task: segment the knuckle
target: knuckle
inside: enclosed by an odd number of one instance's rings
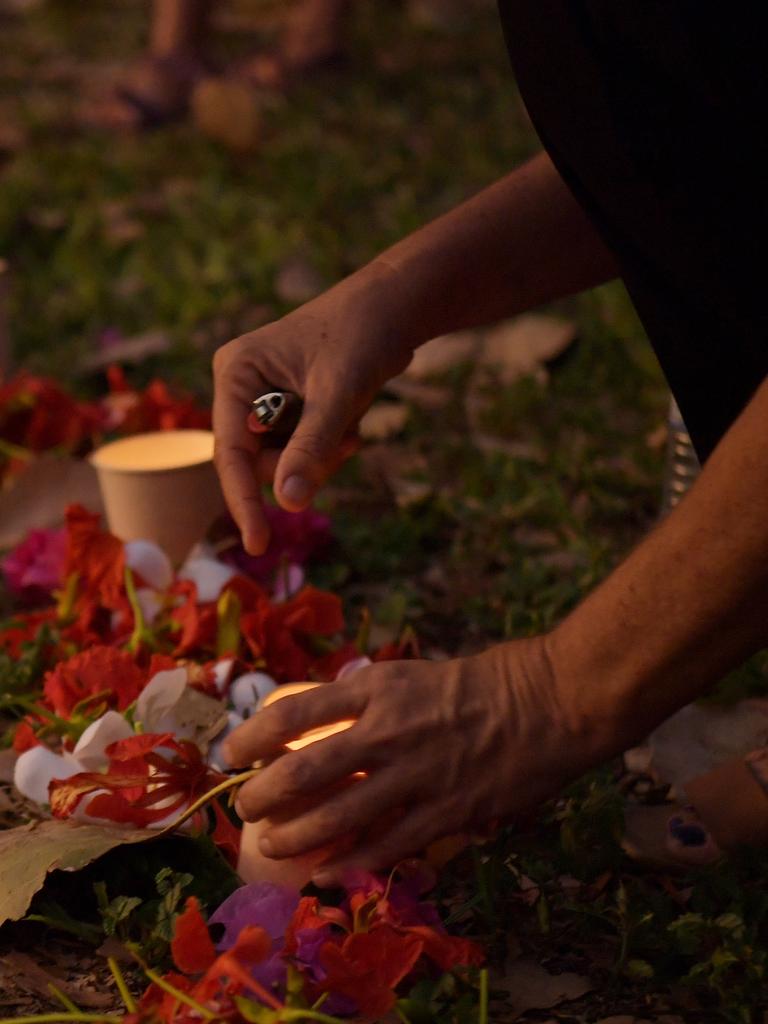
[[[212,359],[212,366],[215,375],[220,376],[224,374],[239,353],[242,346],[240,337],[219,347],[214,353]]]
[[[318,833],[324,836],[330,837],[338,835],[348,827],[347,816],[338,809],[334,807],[321,807],[317,813],[317,825]]]
[[[297,431],[294,435],[291,446],[291,451],[296,454],[303,454],[311,458],[315,458],[326,454],[328,450],[332,445],[332,438],[330,434],[318,431],[309,432],[307,431]]]
[[[315,767],[304,757],[293,757],[287,756],[284,762],[283,769],[283,779],[285,787],[290,793],[301,794],[310,786],[315,774]]]

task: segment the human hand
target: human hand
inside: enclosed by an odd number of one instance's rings
[[[545,637],[503,644],[477,656],[443,662],[407,661],[374,664],[345,679],[282,699],[259,712],[230,736],[224,749],[236,768],[281,752],[287,742],[318,726],[353,718],[352,727],[276,758],[241,789],[236,807],[246,821],[278,815],[262,836],[261,852],[277,859],[295,857],[345,838],[341,853],[318,869],[314,879],[323,886],[339,879],[349,865],[383,870],[442,836],[477,829],[496,819],[526,811],[551,795],[590,764],[589,743],[571,741],[571,723],[547,654]],[[365,775],[344,786],[357,772]]]
[[[356,424],[383,383],[404,369],[413,352],[389,325],[397,321],[396,285],[384,268],[357,274],[278,321],[235,339],[217,351],[213,360],[215,387],[213,422],[216,442],[215,459],[226,501],[242,533],[246,549],[254,555],[264,550],[268,541],[268,530],[261,503],[261,487],[273,480],[276,498],[290,512],[305,508],[324,481],[357,449]],[[302,417],[282,452],[263,446],[263,436],[248,427],[252,401],[265,392],[284,389],[304,398]]]

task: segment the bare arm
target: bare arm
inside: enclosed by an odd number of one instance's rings
[[[382,265],[395,271],[402,296],[395,311],[407,334],[418,344],[448,331],[483,324],[524,311],[541,304],[600,284],[618,275],[613,255],[605,246],[546,154],[541,154],[452,211],[418,231],[380,255],[371,266],[371,271]]]
[[[765,644],[768,633],[768,387],[766,381],[718,447],[691,493],[609,578],[549,635],[498,645],[477,656],[440,662],[379,663],[332,685],[286,699],[256,715],[229,738],[229,752],[235,765],[272,754],[287,740],[321,724],[352,718],[358,722],[349,730],[279,758],[242,789],[237,806],[248,821],[288,807],[299,797],[305,802],[293,817],[264,829],[261,852],[274,857],[293,856],[346,834],[354,844],[315,874],[319,885],[333,882],[351,863],[384,869],[438,836],[467,829],[498,816],[514,815],[555,794],[563,783],[640,739],[673,710],[698,695],[740,660]],[[330,796],[328,787],[362,770],[368,773],[363,782]]]
[[[583,698],[572,705],[578,716],[573,729],[609,738],[609,754],[641,736],[668,714],[703,691],[768,641],[768,384],[766,380],[717,447],[689,495],[616,571],[556,629],[549,640],[551,661],[558,675],[574,677]]]
[[[251,551],[262,551],[269,537],[260,504],[260,486],[274,478],[276,498],[289,510],[304,508],[352,445],[344,440],[383,383],[406,366],[416,345],[448,331],[497,319],[607,280],[616,273],[611,256],[545,155],[541,155],[445,216],[405,239],[326,293],[277,322],[237,339],[220,349],[214,361],[216,384],[214,412],[218,467],[227,501]],[[261,449],[258,439],[245,426],[252,399],[276,387],[292,391],[306,399],[304,415],[279,461]]]

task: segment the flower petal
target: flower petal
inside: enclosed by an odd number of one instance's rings
[[[208,765],[220,771],[225,772],[230,771],[230,766],[223,754],[223,747],[226,737],[235,729],[242,725],[244,721],[243,717],[234,711],[229,711],[227,717],[227,723],[220,733],[215,738],[208,749],[207,761]]]
[[[172,722],[166,720],[172,709],[178,702],[187,686],[188,675],[185,667],[160,671],[150,680],[137,699],[135,713],[135,720],[141,722],[144,732],[154,732],[175,731]]]
[[[231,676],[235,660],[232,658],[224,658],[217,661],[212,668],[214,683],[219,694],[224,695]]]
[[[197,589],[197,598],[200,603],[208,603],[217,600],[223,587],[237,574],[235,569],[212,558],[203,558],[188,559],[179,571],[179,578],[193,581]]]
[[[104,751],[110,744],[133,735],[133,730],[122,714],[110,709],[98,719],[89,725],[81,736],[73,751],[73,755],[85,771],[94,771],[106,766],[110,760]]]
[[[236,711],[242,715],[255,709],[259,702],[275,689],[277,684],[271,676],[263,672],[249,672],[239,677],[232,683],[229,693],[229,698]]]
[[[306,577],[302,566],[295,564],[289,564],[283,568],[279,569],[276,576],[273,593],[273,599],[277,602],[284,602],[300,591],[304,585]]]
[[[144,582],[155,589],[163,591],[168,589],[173,580],[173,568],[170,560],[164,551],[156,544],[147,540],[136,540],[125,543],[125,553],[126,565],[141,576]]]
[[[37,746],[20,755],[16,762],[14,770],[14,785],[22,795],[39,804],[47,804],[49,800],[49,783],[55,779],[68,779],[82,771],[81,766],[72,758],[57,755],[44,746]]]

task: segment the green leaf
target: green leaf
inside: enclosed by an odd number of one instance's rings
[[[655,973],[653,967],[649,962],[639,959],[630,959],[625,966],[625,973],[630,977],[637,980],[653,978]]]

